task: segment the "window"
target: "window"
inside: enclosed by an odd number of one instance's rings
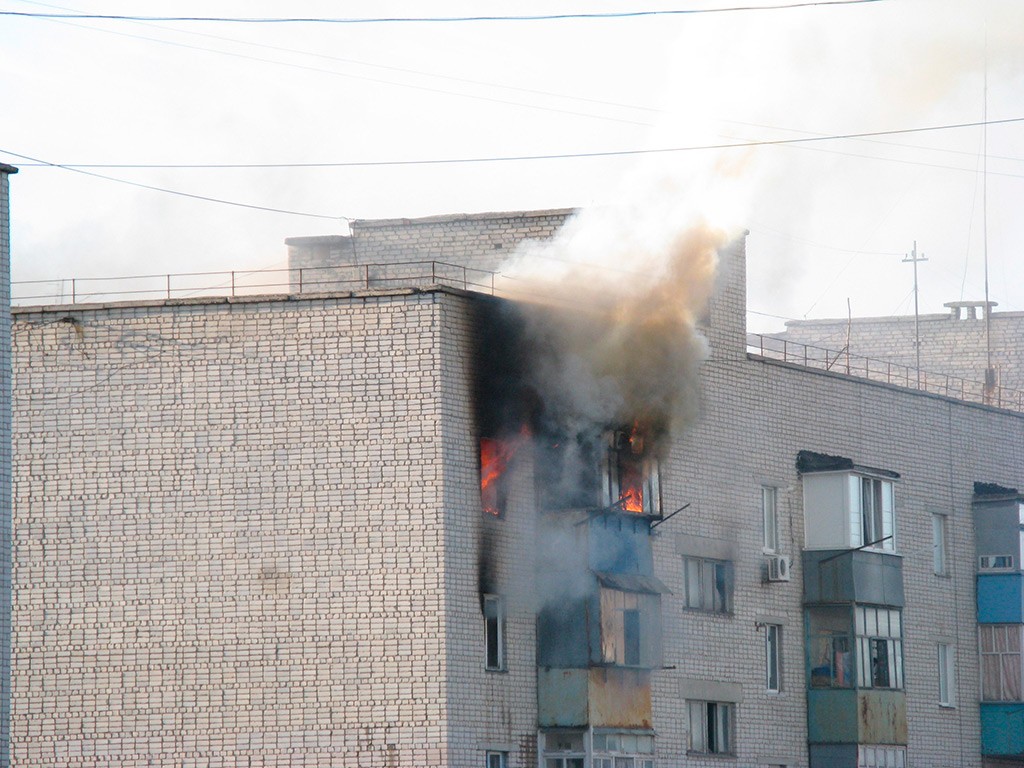
[[[774,624],[767,624],[764,627],[765,633],[766,681],[766,689],[771,692],[781,692],[781,640],[782,626]]]
[[[498,595],[485,595],[483,601],[485,628],[486,669],[496,671],[503,671],[506,667],[504,639],[505,623],[504,600]]]
[[[779,551],[779,538],[777,504],[777,488],[764,486],[761,490],[761,499],[763,523],[763,552],[773,554]]]
[[[852,501],[851,537],[853,545],[857,547],[871,545],[870,548],[895,551],[894,532],[893,485],[890,481],[871,477],[852,475],[850,479],[850,489]]]
[[[631,431],[622,430],[606,433],[607,449],[603,464],[603,503],[607,506],[614,506],[626,512],[650,515],[658,515],[661,511],[659,468],[657,459],[645,451],[645,440],[639,426],[634,426]]]
[[[979,625],[982,681],[982,701],[1022,701],[1022,645],[1023,626],[1019,624],[1012,625]]]
[[[640,624],[640,596],[635,593],[603,588],[600,593],[601,605],[601,630],[602,660],[606,663],[637,667],[640,663],[641,649]]]
[[[979,557],[979,570],[1012,570],[1014,565],[1013,555],[986,555]]]
[[[858,664],[858,685],[862,688],[881,688],[902,689],[903,681],[901,616],[898,610],[865,606],[855,606]]]
[[[595,732],[593,736],[593,768],[654,768],[654,737],[649,734],[625,732]]]
[[[932,520],[933,542],[933,570],[936,575],[948,575],[947,564],[947,553],[946,516],[941,514],[932,514]]]
[[[906,749],[902,747],[882,746],[868,746],[860,745],[858,749],[858,768],[906,768]]]
[[[937,644],[937,652],[939,695],[939,705],[951,707],[955,705],[954,693],[955,689],[955,649],[953,645],[947,644]]]
[[[544,732],[544,768],[585,768],[584,732],[575,730],[559,730]]]
[[[734,751],[732,733],[733,729],[734,707],[732,703],[702,701],[688,701],[689,721],[689,751],[701,753],[722,754],[730,754]]]
[[[816,607],[808,609],[808,624],[810,671],[810,685],[814,688],[853,688],[853,656],[849,609],[833,607]]]
[[[508,762],[508,752],[488,751],[486,754],[486,768],[507,768]]]
[[[731,564],[725,561],[712,560],[694,557],[683,557],[686,608],[722,613],[731,611]]]

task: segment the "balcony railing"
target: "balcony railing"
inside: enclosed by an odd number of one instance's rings
[[[200,272],[155,275],[142,275],[108,278],[76,278],[45,280],[17,281],[12,283],[12,305],[99,303],[118,301],[229,297],[343,291],[379,290],[440,285],[493,294],[496,272],[438,261],[411,261],[394,263],[238,271]]]
[[[776,360],[805,367],[833,372],[963,400],[1016,411],[1024,413],[1024,391],[998,386],[987,387],[984,383],[875,358],[853,354],[846,350],[833,350],[766,335],[749,333],[747,337],[747,352],[765,359]]]

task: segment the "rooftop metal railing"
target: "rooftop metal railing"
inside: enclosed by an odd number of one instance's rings
[[[419,286],[440,285],[493,294],[496,272],[439,261],[411,261],[391,263],[234,271],[197,272],[155,275],[139,275],[109,278],[76,278],[12,282],[12,305],[45,304],[107,303],[117,301],[254,296],[266,294],[399,289]]]
[[[508,293],[495,287],[499,272],[434,260],[238,271],[219,271],[119,277],[18,281],[12,283],[12,305],[55,305],[122,301],[208,298],[399,289],[440,285],[492,295]],[[747,351],[763,358],[876,381],[968,401],[1024,412],[1024,392],[999,386],[986,387],[984,383],[851,353],[847,350],[833,350],[761,334],[747,334]]]
[[[916,368],[912,366],[850,353],[848,349],[832,350],[768,335],[749,333],[747,337],[747,351],[764,359],[775,360],[810,368],[833,372],[963,400],[1016,411],[1024,413],[1024,391],[998,386],[988,387],[982,382]]]

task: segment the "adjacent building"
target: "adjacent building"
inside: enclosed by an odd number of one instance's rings
[[[571,212],[545,211],[354,223],[350,236],[291,239],[292,289],[283,295],[20,307],[14,312],[14,627],[12,757],[19,766],[416,766],[584,768],[769,767],[854,768],[1024,765],[1021,717],[1021,489],[1024,485],[1024,413],[749,353],[745,325],[745,249],[742,237],[721,251],[722,279],[701,324],[709,351],[699,370],[698,417],[682,431],[666,432],[649,413],[576,430],[528,384],[538,359],[524,301],[494,294],[491,274],[520,240],[550,237]]]

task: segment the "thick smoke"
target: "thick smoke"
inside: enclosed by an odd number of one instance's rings
[[[502,290],[520,301],[523,341],[528,350],[522,374],[534,399],[539,432],[577,440],[581,448],[607,428],[636,425],[659,446],[671,430],[681,428],[695,413],[698,397],[697,376],[707,345],[696,327],[713,290],[718,249],[726,243],[727,233],[700,220],[686,219],[674,205],[662,204],[585,210],[574,216],[552,240],[525,244],[502,272],[508,276]]]

